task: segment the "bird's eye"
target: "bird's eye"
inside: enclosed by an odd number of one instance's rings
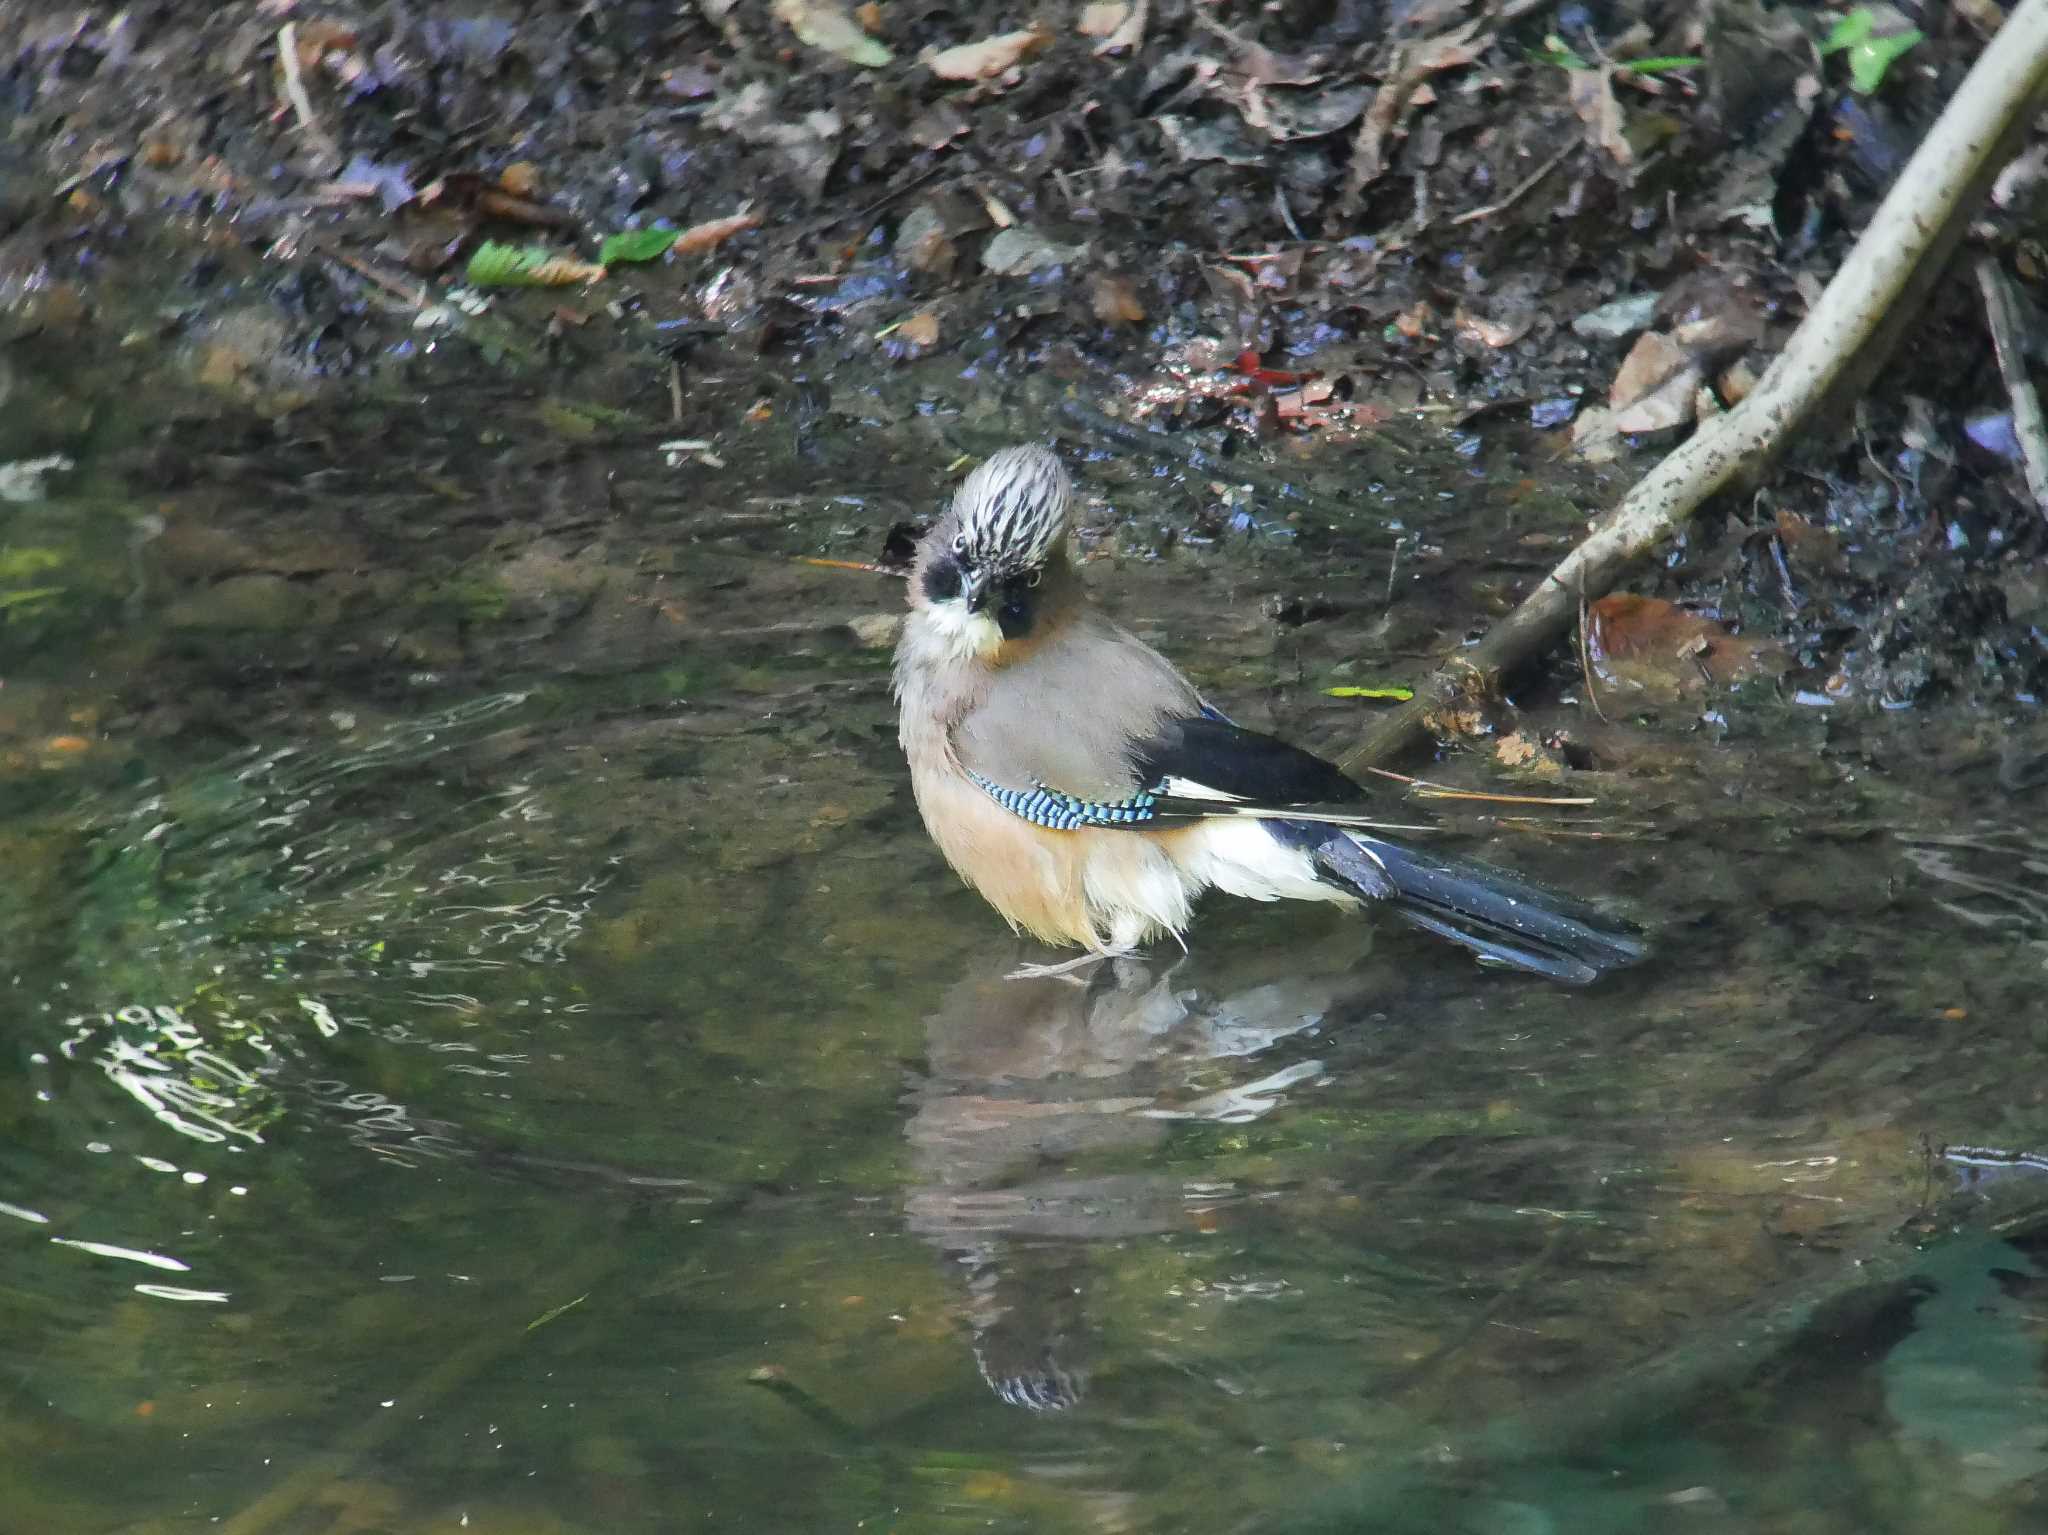
[[[952,541],[952,549],[955,554],[964,554],[967,547],[967,539],[964,532],[956,535]]]
[[[1031,570],[1026,579],[1026,585],[1030,588],[1036,588],[1041,584],[1044,574],[1043,568]]]

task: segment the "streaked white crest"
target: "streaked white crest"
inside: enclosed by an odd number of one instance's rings
[[[1068,474],[1056,454],[1040,444],[1026,444],[999,450],[971,472],[956,494],[953,510],[966,545],[962,553],[970,562],[996,571],[1017,572],[1045,563],[1068,531],[1072,489]]]

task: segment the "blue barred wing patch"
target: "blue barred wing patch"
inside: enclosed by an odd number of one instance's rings
[[[1003,808],[1036,825],[1050,829],[1069,830],[1090,827],[1128,827],[1142,825],[1154,819],[1158,795],[1143,790],[1117,802],[1088,801],[1039,785],[1026,790],[1006,787],[971,770],[967,776]]]

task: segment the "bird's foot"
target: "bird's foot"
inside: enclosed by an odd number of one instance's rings
[[[1077,985],[1087,985],[1087,978],[1075,972],[1084,971],[1105,960],[1126,957],[1136,952],[1136,945],[1115,945],[1104,949],[1090,952],[1069,960],[1053,964],[1027,964],[1008,973],[1005,978],[1010,980],[1063,979]]]

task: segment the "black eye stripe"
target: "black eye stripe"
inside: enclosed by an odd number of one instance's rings
[[[959,562],[949,558],[943,558],[932,563],[925,572],[923,579],[923,589],[927,600],[935,602],[948,600],[960,594],[962,583],[962,571]]]

